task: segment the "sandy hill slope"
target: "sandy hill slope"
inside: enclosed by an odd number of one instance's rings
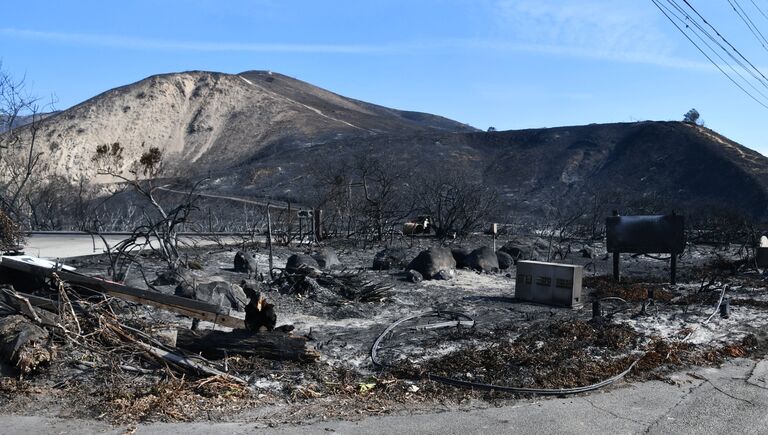
[[[444,131],[474,131],[472,127],[434,115],[394,110],[346,98],[292,78],[271,72],[252,71],[236,75],[207,72],[188,72],[153,76],[135,83],[105,92],[46,120],[38,134],[45,162],[52,173],[67,175],[71,180],[80,175],[94,176],[91,159],[97,145],[119,142],[124,148],[125,161],[133,160],[149,147],[155,146],[164,151],[171,171],[175,168],[186,173],[191,169],[202,172],[225,169],[246,160],[257,159],[262,151],[276,148],[284,153],[331,140],[364,137],[395,132]]]

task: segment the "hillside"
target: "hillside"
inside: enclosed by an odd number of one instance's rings
[[[755,215],[768,215],[768,158],[703,127],[679,122],[636,122],[494,132],[483,132],[436,115],[397,110],[347,98],[280,74],[261,71],[250,71],[235,75],[209,72],[192,72],[158,75],[104,93],[46,119],[38,135],[44,173],[64,176],[68,180],[95,179],[95,169],[91,161],[96,145],[120,141],[126,163],[134,160],[151,145],[161,148],[166,156],[166,176],[193,178],[211,174],[213,181],[206,187],[209,191],[251,197],[271,197],[309,204],[315,202],[313,173],[330,171],[333,165],[362,155],[384,158],[403,173],[418,174],[468,172],[502,193],[506,210],[535,214],[567,207],[590,207],[595,203],[624,210],[710,208],[745,210]]]
[[[702,127],[680,122],[640,122],[504,132],[497,135],[473,135],[472,142],[480,148],[498,154],[486,171],[487,177],[498,183],[503,181],[517,197],[545,200],[545,192],[559,190],[570,195],[586,197],[594,195],[620,209],[630,204],[641,205],[642,201],[663,203],[670,209],[692,207],[737,207],[755,214],[765,214],[768,209],[768,158]]]
[[[425,134],[368,138],[371,155],[397,156],[396,162],[415,172],[468,170],[501,192],[508,210],[529,212],[535,214],[563,206],[589,208],[596,199],[608,210],[692,209],[743,210],[755,215],[765,216],[768,209],[768,158],[703,127],[679,122],[653,122],[649,121],[495,132]],[[344,141],[335,141],[306,151],[289,159],[273,154],[256,164],[264,170],[276,167],[282,168],[283,177],[271,177],[255,190],[267,191],[276,196],[289,196],[306,177],[301,176],[327,154],[339,159],[349,157],[355,146]]]
[[[395,132],[443,131],[474,131],[471,127],[434,115],[400,111],[358,101],[340,96],[292,78],[271,72],[251,71],[236,75],[207,72],[192,72],[156,75],[132,84],[107,91],[48,119],[38,134],[42,141],[40,148],[51,172],[65,175],[72,179],[80,175],[91,177],[95,174],[90,159],[97,145],[119,141],[125,149],[124,155],[126,162],[135,159],[149,146],[157,146],[165,152],[171,171],[181,165],[185,174],[191,169],[203,172],[226,169],[235,163],[255,158],[263,151],[275,147],[286,152],[334,139],[362,137]]]

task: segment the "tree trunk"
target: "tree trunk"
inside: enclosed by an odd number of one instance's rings
[[[254,332],[238,329],[229,332],[209,330],[203,331],[193,331],[184,329],[178,331],[177,342],[177,347],[200,354],[209,359],[220,359],[228,355],[237,355],[255,356],[273,360],[311,362],[319,358],[317,351],[308,347],[306,338],[294,336],[279,331],[265,332]]]
[[[23,374],[27,374],[33,371],[40,365],[50,362],[56,354],[49,345],[49,332],[20,315],[12,315],[0,318],[0,356],[18,369]]]

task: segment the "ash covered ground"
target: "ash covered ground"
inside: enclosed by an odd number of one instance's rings
[[[678,285],[668,285],[669,261],[629,255],[622,255],[623,282],[617,285],[610,277],[611,261],[601,243],[591,243],[584,252],[576,244],[561,262],[586,266],[582,306],[572,309],[525,303],[515,299],[515,268],[487,274],[460,268],[453,279],[411,283],[402,269],[372,271],[371,262],[382,246],[360,250],[343,241],[326,241],[323,245],[334,248],[343,267],[327,273],[392,287],[369,302],[354,301],[333,291],[302,290],[296,283],[280,282],[271,285],[232,270],[236,247],[190,248],[185,253],[189,276],[199,284],[217,281],[239,285],[244,279],[259,289],[276,310],[279,325],[294,325],[293,335],[309,337],[309,345],[319,353],[319,361],[302,363],[233,355],[215,362],[216,366],[247,381],[245,386],[220,377],[184,375],[135,355],[118,360],[56,340],[49,344],[58,350],[50,363],[22,376],[6,365],[0,383],[0,402],[7,413],[97,418],[120,424],[148,421],[250,421],[258,425],[298,424],[329,418],[355,419],[370,415],[484,407],[529,400],[530,396],[452,387],[427,379],[428,374],[470,382],[508,387],[543,388],[568,388],[594,384],[634,366],[626,377],[607,389],[650,379],[665,379],[671,371],[690,366],[717,365],[732,357],[762,358],[768,349],[768,288],[765,275],[739,263],[738,247],[688,246],[678,263]],[[475,327],[419,328],[427,321],[419,318],[402,324],[381,345],[378,357],[388,368],[374,366],[369,355],[374,340],[392,323],[405,317],[431,311],[461,312],[475,320]],[[191,319],[161,310],[115,300],[110,307],[130,324],[146,330],[190,327]],[[108,262],[102,256],[74,258],[66,263],[89,275],[103,275]],[[396,243],[411,258],[437,242],[428,238],[415,238]],[[310,252],[313,247],[274,247],[274,267],[281,270],[292,253]],[[141,258],[144,274],[151,279],[164,269],[161,261],[149,255]],[[250,246],[262,275],[268,270],[268,255],[265,246]],[[468,248],[491,244],[489,238],[479,237],[455,243]],[[716,310],[723,294],[731,306],[730,317],[722,318]],[[125,284],[145,289],[145,279],[134,270]],[[601,298],[603,316],[593,320],[591,301]],[[541,241],[531,236],[515,241],[522,247],[535,247]],[[176,284],[156,285],[156,290],[173,295]],[[203,321],[200,329],[227,329]],[[140,371],[127,370],[115,361],[122,361]],[[106,349],[108,353],[119,354],[121,349]]]

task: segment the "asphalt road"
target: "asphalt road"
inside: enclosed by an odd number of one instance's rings
[[[608,433],[613,434],[764,434],[768,433],[768,362],[740,359],[728,363],[721,368],[691,369],[675,374],[670,382],[654,381],[616,386],[606,390],[576,397],[522,401],[515,405],[466,411],[452,411],[415,415],[372,417],[357,421],[322,421],[300,426],[267,426],[268,421],[260,420],[226,423],[152,423],[135,425],[136,434],[175,434],[179,433],[212,434],[326,434],[331,433],[354,434],[503,434],[507,433],[580,434]],[[0,433],[29,435],[55,433],[102,433],[121,434],[134,426],[113,427],[101,422],[47,417],[6,415],[0,414]]]
[[[27,236],[24,246],[24,250],[26,254],[49,259],[66,258],[97,254],[105,252],[105,245],[101,238],[97,236],[92,237],[86,234],[66,233],[56,234],[50,233],[48,234],[35,234]],[[202,246],[216,244],[210,237],[194,236],[180,236],[179,240],[182,244]],[[125,239],[127,235],[105,235],[104,237],[107,243],[112,246]],[[235,241],[234,237],[222,235],[221,240],[227,242]]]

